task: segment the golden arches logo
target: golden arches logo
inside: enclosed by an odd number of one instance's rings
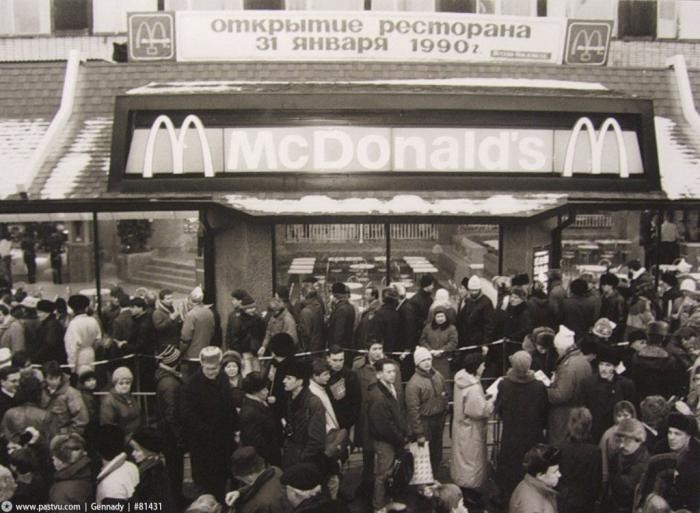
[[[150,56],[155,56],[159,54],[158,44],[162,48],[170,48],[172,41],[168,34],[165,26],[162,21],[143,20],[139,25],[136,32],[135,43],[136,48],[141,49],[144,45],[146,48],[146,54]]]
[[[161,128],[165,128],[169,138],[172,160],[173,174],[183,174],[184,162],[185,137],[191,126],[195,129],[199,138],[205,177],[213,177],[214,173],[210,147],[205,132],[203,124],[198,116],[190,114],[183,121],[178,135],[172,121],[167,115],[159,115],[151,126],[146,146],[142,177],[147,178],[153,177],[153,160],[156,141]]]
[[[570,50],[570,55],[578,55],[580,62],[585,63],[593,60],[593,53],[600,55],[605,53],[606,49],[605,41],[601,32],[602,31],[596,29],[591,31],[581,30],[577,33]]]
[[[583,130],[587,131],[589,141],[591,157],[591,174],[601,174],[602,168],[602,156],[606,133],[611,129],[615,135],[618,151],[619,173],[621,178],[629,178],[629,170],[626,145],[624,141],[622,130],[617,120],[613,118],[606,118],[602,124],[597,134],[591,119],[587,117],[582,117],[577,120],[571,133],[567,147],[563,172],[563,176],[570,177],[573,175],[573,163],[579,135]]]

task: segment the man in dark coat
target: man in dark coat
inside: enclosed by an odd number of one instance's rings
[[[236,513],[288,513],[290,510],[285,487],[280,481],[283,472],[276,466],[269,466],[257,452],[255,448],[250,446],[242,446],[233,453],[232,460],[232,475],[245,486],[234,492],[237,496],[234,505]]]
[[[629,270],[630,286],[630,296],[642,296],[648,298],[653,303],[656,301],[657,297],[655,282],[654,277],[641,264],[640,260],[633,260],[627,263],[627,266]]]
[[[138,366],[134,367],[139,370],[141,391],[153,391],[153,378],[155,370],[155,360],[147,356],[154,356],[155,354],[156,331],[154,326],[152,313],[143,297],[134,297],[131,302],[131,306],[133,322],[133,332],[132,337],[123,348],[124,354],[144,355],[148,355],[144,358],[139,356]]]
[[[328,337],[328,345],[337,345],[346,349],[354,348],[354,340],[355,309],[348,301],[349,291],[345,285],[341,282],[337,282],[332,285],[332,304],[327,333]]]
[[[183,381],[183,377],[179,369],[180,358],[181,354],[178,348],[179,344],[166,346],[157,357],[158,367],[155,373],[157,416],[157,423],[159,432],[163,439],[163,453],[165,457],[173,495],[184,506],[182,488],[184,469],[184,457],[186,446],[180,412],[181,389]]]
[[[331,368],[331,376],[326,387],[332,405],[340,428],[345,428],[350,432],[351,428],[357,424],[360,415],[362,396],[359,380],[357,374],[345,366],[345,355],[341,347],[333,346],[329,350],[327,360]]]
[[[193,481],[203,492],[213,494],[221,503],[224,498],[225,487],[230,470],[230,459],[234,446],[234,435],[238,428],[238,416],[232,402],[232,395],[228,379],[225,374],[220,372],[222,357],[220,348],[213,346],[207,346],[200,351],[200,360],[201,368],[196,371],[182,388],[181,411],[184,432],[190,451]]]
[[[458,347],[472,346],[481,346],[492,341],[494,336],[494,310],[493,303],[483,292],[480,278],[475,275],[468,279],[465,277],[462,281],[462,286],[466,292],[464,299],[459,304],[456,324],[459,338]]]
[[[37,309],[37,313],[40,323],[37,335],[37,350],[32,361],[37,364],[43,364],[52,360],[62,363],[66,362],[65,346],[63,341],[64,331],[63,327],[56,317],[54,313],[55,306],[53,302],[43,299],[38,302]]]
[[[325,409],[320,399],[311,392],[308,387],[308,382],[311,372],[307,365],[299,361],[294,361],[286,368],[284,379],[285,391],[288,395],[286,421],[286,436],[283,460],[285,468],[302,461],[317,461],[323,454],[325,447],[326,424],[325,419]]]
[[[383,509],[401,509],[397,503],[388,503],[386,495],[386,482],[391,473],[394,460],[406,441],[407,432],[405,407],[403,403],[403,396],[396,390],[402,386],[397,380],[397,368],[395,362],[385,358],[378,361],[374,364],[377,375],[378,381],[370,386],[369,393],[368,421],[369,433],[372,440],[375,454],[374,477],[374,490],[372,502],[375,511]]]
[[[662,320],[669,323],[671,333],[674,332],[680,327],[680,322],[677,313],[684,296],[680,289],[677,277],[673,273],[667,272],[661,273],[661,279],[659,283],[659,290],[662,294],[658,305],[659,309],[657,319]]]
[[[424,326],[428,320],[429,311],[433,301],[432,294],[435,288],[435,280],[432,275],[426,274],[420,278],[420,287],[413,297],[411,297],[409,301],[413,307],[416,321],[417,337],[420,337],[420,333],[422,332]]]
[[[282,447],[284,439],[281,423],[267,401],[269,394],[267,379],[258,372],[252,372],[243,379],[241,387],[245,394],[240,411],[240,422],[241,428],[240,437],[241,445],[253,447],[263,460],[269,465],[281,466],[282,460]]]
[[[536,379],[530,369],[532,358],[526,351],[518,351],[509,358],[511,366],[503,380],[499,383],[496,404],[496,410],[502,421],[503,428],[500,449],[498,453],[498,481],[502,495],[507,502],[515,488],[525,475],[522,463],[526,452],[538,443],[542,443],[547,425],[548,400],[545,385]]]
[[[667,399],[673,395],[680,396],[680,393],[687,381],[685,370],[677,359],[668,352],[663,346],[668,334],[668,324],[663,321],[651,321],[647,329],[647,344],[632,356],[629,372],[629,377],[635,382],[637,399],[636,404],[640,403],[646,396],[660,395]]]
[[[305,280],[303,292],[304,294],[300,309],[298,326],[301,349],[308,351],[318,351],[326,348],[324,317],[324,307],[322,299],[315,287],[315,281],[311,281]],[[316,280],[312,276],[311,280]]]
[[[561,323],[575,333],[576,340],[580,339],[589,332],[598,318],[600,318],[600,298],[594,294],[589,289],[588,283],[582,279],[576,279],[571,282],[570,286],[571,296],[565,299],[562,304]]]
[[[123,355],[123,348],[133,336],[134,327],[133,318],[131,307],[131,300],[128,295],[122,292],[118,298],[119,308],[119,312],[112,322],[112,330],[110,334],[115,345],[113,348],[118,356]]]
[[[526,337],[533,329],[530,311],[526,302],[527,293],[523,288],[514,287],[510,295],[507,307],[498,309],[495,314],[495,323],[496,327],[495,339],[507,339],[504,344],[489,346],[486,358],[486,368],[483,377],[493,377],[502,376],[505,371],[504,363],[509,356],[517,350]]]
[[[294,341],[290,335],[286,333],[279,333],[272,336],[270,340],[269,348],[273,356],[265,368],[263,374],[268,382],[269,392],[271,399],[272,409],[279,421],[287,416],[287,395],[285,391],[283,381],[286,374],[287,367],[293,362],[294,346]]]
[[[398,342],[397,351],[404,351],[406,355],[412,354],[419,342],[422,328],[417,327],[417,321],[413,304],[406,297],[406,291],[402,284],[393,284],[392,287],[396,289],[398,297],[398,303],[396,308],[398,315]],[[412,376],[414,369],[413,359],[409,357],[405,356],[400,360],[401,370],[401,374],[408,379]]]
[[[382,305],[376,312],[373,318],[369,321],[370,325],[369,330],[370,338],[374,340],[382,340],[385,351],[392,352],[402,349],[400,341],[398,340],[399,328],[399,314],[397,310],[398,300],[398,294],[395,288],[387,287],[382,290]]]
[[[15,406],[17,406],[17,402],[15,398],[20,382],[20,369],[11,365],[0,368],[0,420],[5,415],[6,411]]]
[[[600,277],[601,301],[600,317],[609,319],[616,325],[609,340],[613,343],[622,341],[626,324],[627,314],[627,308],[625,300],[618,290],[619,279],[614,273],[605,273]]]
[[[252,297],[243,291],[237,290],[232,293],[232,302],[235,308],[230,314],[227,322],[225,340],[226,348],[238,352],[242,355],[249,353],[251,356],[256,355],[260,347],[265,336],[266,327],[266,323],[257,311],[257,305]],[[240,299],[236,296],[241,296]]]
[[[608,428],[614,424],[613,411],[616,403],[623,400],[635,402],[635,387],[633,381],[618,374],[614,369],[620,364],[620,358],[615,349],[598,343],[594,348],[598,372],[585,379],[582,385],[582,405],[590,410],[592,417],[592,424],[591,433],[593,442],[597,443]]]
[[[152,314],[152,320],[155,332],[156,341],[155,345],[158,352],[162,351],[169,345],[177,346],[180,342],[180,335],[183,321],[181,313],[175,310],[173,302],[173,292],[168,289],[163,289],[159,293],[155,308]]]
[[[697,422],[693,416],[672,412],[668,418],[668,432],[662,453],[651,457],[639,485],[635,501],[637,506],[641,506],[649,493],[655,492],[661,495],[668,503],[672,511],[686,509],[693,513],[700,513],[700,481],[698,477],[700,473],[700,444],[696,438],[698,430]]]

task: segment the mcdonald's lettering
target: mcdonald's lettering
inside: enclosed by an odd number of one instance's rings
[[[315,126],[205,127],[199,116],[187,114],[178,129],[170,116],[161,114],[154,119],[149,128],[137,128],[132,135],[126,170],[127,175],[138,174],[148,179],[165,174],[181,175],[199,173],[209,177],[246,172],[384,172],[541,173],[570,177],[576,174],[615,174],[622,178],[644,173],[636,131],[623,129],[615,118],[607,117],[597,131],[589,116],[577,119],[571,129],[440,127]]]

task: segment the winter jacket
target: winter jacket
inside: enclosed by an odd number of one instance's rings
[[[578,340],[589,332],[594,325],[596,320],[600,318],[601,302],[600,297],[590,292],[583,296],[572,296],[564,300],[562,307],[561,323],[575,333],[576,340]]]
[[[94,488],[92,480],[91,465],[88,455],[84,455],[61,470],[57,470],[54,474],[54,482],[49,491],[49,501],[51,504],[66,505],[90,503],[94,497]]]
[[[287,358],[279,362],[273,358],[269,362],[264,369],[264,374],[269,383],[270,397],[274,397],[276,401],[272,405],[272,409],[275,413],[278,420],[286,417],[288,396],[284,388],[283,380],[286,374],[286,370],[293,360],[293,358]]]
[[[514,373],[513,369],[509,369],[505,377],[498,385],[498,392],[495,408],[502,422],[501,446],[498,455],[498,481],[504,496],[508,497],[523,478],[525,473],[522,464],[525,453],[536,444],[544,441],[544,432],[547,426],[547,417],[549,406],[545,384],[536,380],[532,371],[524,375]]]
[[[172,446],[185,447],[185,442],[180,415],[180,407],[182,383],[183,383],[182,375],[173,368],[161,364],[155,373],[156,389],[157,424],[160,433],[166,445]]]
[[[556,320],[560,319],[562,314],[564,300],[568,297],[567,291],[562,285],[561,280],[552,280],[549,284],[548,301],[550,310]],[[557,328],[556,322],[555,325],[549,326],[553,329]]]
[[[208,306],[200,304],[196,304],[185,316],[181,331],[181,338],[184,349],[182,356],[185,359],[198,359],[201,349],[212,344],[215,331],[215,320],[213,312]]]
[[[419,289],[409,300],[413,308],[416,320],[416,327],[419,333],[427,322],[432,321],[429,318],[429,309],[433,302],[433,298],[430,292],[427,292],[423,289]]]
[[[357,375],[360,387],[361,397],[361,403],[359,420],[355,432],[354,445],[361,446],[366,450],[372,450],[372,438],[369,432],[368,411],[371,386],[377,382],[377,373],[367,356],[357,356],[353,363],[353,371]],[[399,362],[395,362],[397,370],[396,384],[395,388],[399,398],[399,402],[403,404],[404,398],[404,393],[403,388],[400,384],[402,380]]]
[[[344,368],[337,372],[331,371],[331,377],[326,387],[327,392],[339,423],[340,427],[350,430],[352,426],[356,425],[359,418],[362,401],[362,393],[360,387],[360,382],[356,373],[348,369]]]
[[[550,405],[548,424],[548,438],[550,443],[554,444],[561,443],[564,439],[566,434],[569,415],[571,408],[582,405],[582,389],[584,380],[592,375],[592,369],[588,361],[575,346],[571,346],[558,361],[554,379],[547,391]]]
[[[49,440],[59,433],[69,430],[82,433],[89,420],[89,414],[79,391],[69,385],[67,377],[64,377],[62,382],[54,392],[50,392],[48,388],[45,388],[42,399],[42,407],[49,412],[50,417]]]
[[[48,445],[50,441],[51,416],[45,409],[41,408],[34,404],[27,402],[25,404],[11,408],[4,414],[0,423],[0,430],[6,441],[11,441],[14,437],[19,435],[24,432],[27,427],[33,427],[41,434],[42,442]]]
[[[379,333],[373,333],[371,330],[376,327],[371,324],[377,312],[382,306],[379,300],[377,299],[371,301],[366,310],[360,315],[359,322],[355,330],[353,347],[358,348],[366,348],[369,340],[374,337],[378,337]]]
[[[234,350],[240,353],[251,353],[256,354],[261,345],[265,336],[266,326],[264,321],[258,313],[249,314],[244,311],[232,311],[229,316],[226,329],[226,348],[230,350]]]
[[[139,472],[137,466],[126,460],[126,453],[121,453],[112,460],[105,464],[97,477],[96,502],[101,505],[103,502],[112,503],[125,503],[133,497],[136,487],[139,483]]]
[[[37,364],[42,364],[52,360],[62,364],[66,362],[66,355],[63,341],[64,333],[63,327],[54,314],[50,314],[47,318],[41,321],[37,334],[37,350],[31,361]]]
[[[608,319],[617,325],[616,326],[610,338],[610,342],[620,342],[624,337],[627,315],[627,308],[626,301],[618,291],[614,289],[609,293],[603,293],[601,296],[601,302],[600,317]]]
[[[635,272],[630,282],[631,296],[644,296],[653,302],[657,296],[654,276],[642,267],[639,271]]]
[[[449,362],[448,358],[452,356],[451,352],[457,348],[458,340],[458,333],[455,326],[446,321],[443,325],[436,325],[434,321],[425,325],[418,344],[430,350],[439,350],[447,352],[439,357],[433,357],[433,367],[437,370],[444,376],[450,376]]]
[[[407,434],[406,417],[402,394],[397,393],[397,397],[394,396],[384,383],[378,381],[369,386],[368,408],[367,412],[368,432],[372,440],[384,442],[393,446],[398,449],[403,446]],[[394,387],[398,389],[401,385],[396,383]]]
[[[296,346],[299,342],[295,318],[289,310],[284,307],[281,311],[274,315],[269,315],[266,328],[263,344],[266,348],[273,335],[280,333],[286,333],[290,335]]]
[[[399,313],[396,309],[397,305],[393,302],[389,302],[381,305],[370,321],[369,332],[376,339],[382,341],[386,352],[392,352],[401,350],[404,344],[399,339]]]
[[[324,312],[323,304],[321,299],[315,291],[312,291],[302,303],[299,315],[299,321],[298,325],[299,331],[300,348],[305,351],[318,351],[326,348]]]
[[[171,488],[164,457],[160,454],[156,454],[149,456],[138,464],[139,478],[139,482],[135,489],[133,498],[135,503],[154,504],[162,504],[163,511],[177,511],[177,506],[176,499],[173,495]]]
[[[494,403],[486,400],[480,381],[477,377],[468,373],[464,370],[460,370],[455,376],[454,383],[454,408],[453,412],[451,460],[450,475],[455,484],[463,488],[478,488],[483,484],[488,476],[487,433],[487,422],[494,409]]]
[[[6,316],[4,323],[0,327],[0,348],[9,348],[13,354],[19,351],[25,351],[26,349],[25,332],[24,327],[20,320],[10,316]]]
[[[230,466],[230,457],[233,451],[234,443],[234,435],[239,427],[238,416],[232,404],[232,399],[228,378],[221,373],[213,380],[205,377],[200,368],[182,387],[180,397],[180,410],[184,435],[192,458],[206,463],[212,472],[220,472],[228,474]]]
[[[555,322],[555,316],[551,309],[548,297],[542,292],[541,295],[532,295],[526,300],[530,318],[533,328],[544,326],[552,326]]]
[[[310,392],[305,386],[295,398],[289,398],[287,402],[287,421],[291,429],[291,435],[287,439],[285,445],[285,451],[291,451],[299,457],[299,461],[310,461],[322,454],[325,448],[326,423],[325,414],[325,409],[320,399]],[[284,460],[287,461],[287,455]]]
[[[642,477],[647,463],[649,459],[649,454],[647,448],[642,444],[636,452],[630,455],[626,455],[619,451],[613,455],[610,461],[608,479],[609,486],[606,498],[603,502],[607,505],[607,511],[614,513],[626,513],[631,511],[633,506],[635,490]]]
[[[70,320],[64,335],[64,341],[67,363],[75,368],[81,365],[92,365],[95,359],[95,346],[102,336],[102,332],[98,322],[94,317],[83,314],[79,314]]]
[[[535,477],[526,474],[523,480],[519,483],[510,499],[508,513],[558,513],[557,504],[557,492]]]
[[[634,403],[636,397],[634,381],[614,373],[612,381],[603,380],[597,372],[584,380],[581,391],[581,404],[590,410],[592,417],[592,425],[591,432],[592,440],[597,443],[605,431],[614,424],[613,410],[616,403],[622,400],[626,400]]]
[[[174,308],[163,305],[159,300],[152,314],[152,321],[155,332],[155,344],[156,352],[161,352],[167,345],[179,346],[182,321],[178,318],[174,320],[170,317],[174,312]]]
[[[281,465],[281,451],[284,440],[281,423],[270,406],[250,397],[244,396],[240,412],[240,441],[242,446],[253,446],[259,455],[270,465]]]
[[[557,487],[559,491],[558,506],[560,511],[568,513],[590,513],[594,503],[600,499],[602,488],[602,459],[601,452],[598,446],[590,443],[574,442],[567,441],[559,446],[561,453],[559,467],[562,476]]]
[[[154,355],[156,347],[156,332],[153,321],[152,314],[148,311],[146,311],[138,317],[134,317],[134,329],[132,337],[124,347],[125,354],[135,354]]]
[[[342,348],[354,348],[354,339],[353,339],[355,320],[355,308],[345,299],[339,299],[333,305],[329,320],[327,335],[328,337],[328,346],[337,345]]]
[[[407,415],[407,426],[409,436],[417,438],[425,435],[426,431],[423,418],[444,414],[447,409],[447,393],[443,375],[434,369],[427,372],[417,367],[415,372],[408,382],[405,389],[405,399]]]
[[[263,471],[252,484],[245,486],[239,490],[240,494],[239,498],[235,501],[235,511],[238,513],[288,513],[292,506],[288,503],[285,486],[281,484],[280,480],[282,472],[278,467],[274,466]]]
[[[468,295],[461,304],[457,316],[456,326],[458,333],[458,347],[483,345],[491,342],[494,338],[494,316],[495,314],[493,304],[489,298],[484,294],[480,294],[475,300]]]
[[[522,342],[534,327],[530,316],[530,312],[527,303],[525,302],[514,306],[510,303],[505,310],[501,309],[495,312],[496,324],[496,328],[495,339],[505,338],[513,341]],[[499,346],[493,346],[490,350],[494,348]]]
[[[115,341],[129,341],[133,337],[134,331],[134,323],[133,316],[129,308],[122,308],[112,323],[112,330],[110,334]]]
[[[413,352],[417,346],[422,327],[418,328],[414,306],[409,301],[404,299],[399,304],[397,307],[398,318],[397,341],[398,344],[396,350]]]
[[[664,348],[654,345],[647,345],[632,356],[629,375],[636,385],[636,396],[638,405],[645,396],[658,395],[668,398],[674,395],[680,397],[682,389],[686,386],[685,370],[676,358],[670,355]]]
[[[139,429],[141,422],[141,410],[138,400],[130,394],[118,394],[112,389],[107,395],[103,397],[100,406],[100,424],[110,424],[118,426],[122,429],[127,437],[133,434]]]

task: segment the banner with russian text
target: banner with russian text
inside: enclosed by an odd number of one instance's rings
[[[333,61],[367,60],[382,61],[543,62],[557,64],[562,62],[562,50],[566,33],[566,20],[562,18],[501,16],[454,13],[356,11],[352,12],[277,11],[177,11],[176,16],[177,61],[290,61],[322,60]]]

